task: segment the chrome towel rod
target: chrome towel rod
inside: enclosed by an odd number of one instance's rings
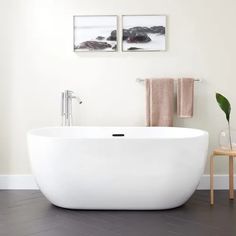
[[[141,82],[139,83],[145,82],[146,79],[137,78],[136,81],[137,82]],[[196,82],[202,82],[202,79],[199,79],[197,78],[193,80]],[[176,81],[179,79],[174,79]]]

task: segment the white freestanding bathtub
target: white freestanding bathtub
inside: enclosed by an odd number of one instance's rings
[[[177,207],[185,203],[196,189],[205,166],[208,146],[208,133],[201,130],[184,128],[152,127],[56,127],[31,130],[28,134],[28,143],[33,173],[42,192],[51,203],[60,207],[76,209],[166,209]]]

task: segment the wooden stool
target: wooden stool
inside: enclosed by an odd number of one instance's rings
[[[228,156],[229,158],[229,199],[234,199],[234,161],[234,157],[236,157],[236,150],[226,150],[218,148],[219,149],[215,149],[210,157],[210,204],[213,205],[214,205],[214,166],[214,160],[213,160],[215,156],[224,156],[222,157]]]

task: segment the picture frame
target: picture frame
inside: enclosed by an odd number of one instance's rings
[[[122,52],[141,52],[166,51],[167,17],[166,15],[122,15],[122,39],[121,37],[122,45]]]
[[[73,48],[74,52],[116,52],[118,49],[118,15],[74,15],[73,18]]]

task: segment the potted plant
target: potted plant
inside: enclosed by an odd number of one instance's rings
[[[232,150],[233,149],[232,144],[232,135],[230,123],[231,104],[230,103],[226,97],[219,93],[216,93],[216,98],[217,102],[220,107],[224,112],[226,116],[226,118],[228,125],[228,134],[227,136],[227,132],[223,131],[221,131],[221,136],[223,137],[227,137],[228,135],[228,139],[230,150]],[[220,144],[222,145],[221,141]]]

